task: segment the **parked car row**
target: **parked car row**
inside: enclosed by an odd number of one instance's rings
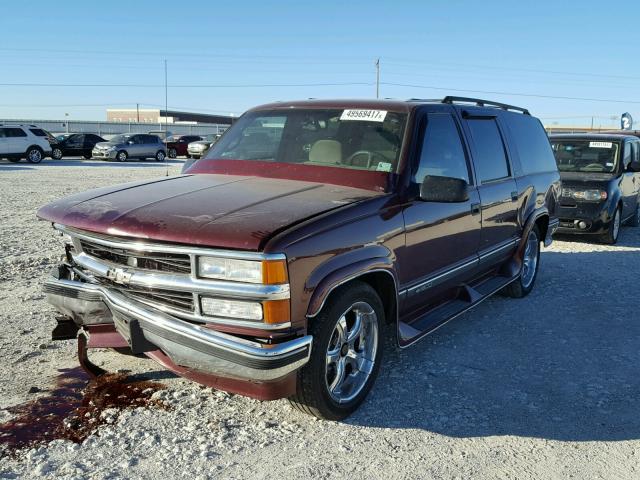
[[[0,158],[6,158],[15,163],[25,158],[29,163],[38,163],[48,156],[56,160],[69,156],[81,156],[87,159],[93,158],[107,160],[126,161],[132,159],[143,159],[152,158],[158,161],[164,161],[166,157],[173,158],[180,156],[193,157],[188,148],[194,143],[194,158],[200,158],[217,139],[221,135],[210,135],[203,137],[196,135],[168,136],[164,141],[157,133],[141,134],[122,134],[107,140],[98,135],[81,133],[67,133],[56,136],[34,125],[10,124],[12,125],[0,125]]]

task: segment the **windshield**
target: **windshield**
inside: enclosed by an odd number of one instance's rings
[[[120,144],[125,143],[130,139],[131,135],[118,135],[114,137],[108,142]]]
[[[60,135],[57,135],[59,136],[55,137],[58,141],[63,141],[72,135],[73,134],[64,134]]]
[[[615,171],[618,161],[620,147],[618,142],[606,141],[580,140],[552,140],[551,141],[557,165],[559,171],[572,172],[612,173]]]
[[[243,115],[210,150],[205,159],[224,159],[286,163],[388,172],[396,171],[407,118],[407,114],[375,110],[331,109],[293,109],[291,110],[255,111]]]

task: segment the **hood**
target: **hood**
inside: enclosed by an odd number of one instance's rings
[[[200,174],[171,177],[93,190],[62,199],[40,208],[37,215],[42,219],[91,232],[184,244],[247,250],[259,250],[266,239],[283,228],[332,209],[383,194],[378,192],[356,188],[301,181],[231,175]]]
[[[198,141],[194,141],[189,143],[189,146],[194,145],[200,145],[209,146],[214,141],[200,140]]]
[[[95,147],[108,148],[113,146],[117,146],[121,145],[121,144],[114,142],[107,141],[103,142],[99,142],[95,144]]]
[[[560,172],[561,181],[563,186],[573,186],[588,187],[590,186],[600,188],[606,188],[610,181],[617,176],[615,173],[595,173],[573,172]]]

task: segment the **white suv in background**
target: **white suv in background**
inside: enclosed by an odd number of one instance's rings
[[[6,158],[13,162],[18,162],[23,158],[32,163],[40,163],[45,156],[50,156],[52,148],[48,140],[47,132],[33,125],[16,125],[0,124],[0,158]]]

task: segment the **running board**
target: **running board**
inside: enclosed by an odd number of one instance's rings
[[[406,347],[410,345],[485,300],[518,278],[518,274],[513,277],[493,276],[473,286],[465,284],[460,286],[457,298],[445,302],[435,307],[409,324],[400,321],[398,327],[398,340],[401,347]]]

